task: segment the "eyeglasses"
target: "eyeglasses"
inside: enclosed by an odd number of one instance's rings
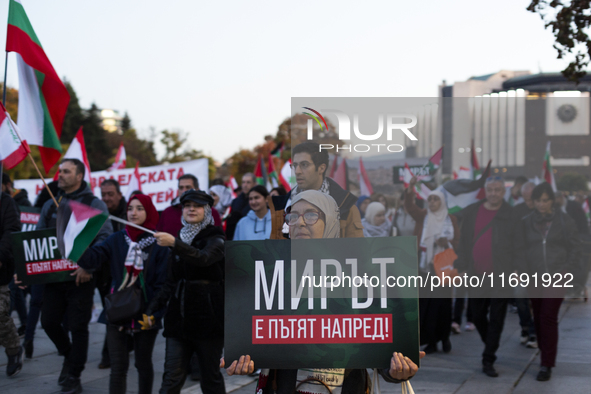
[[[298,213],[289,213],[285,215],[285,221],[288,225],[293,226],[297,224],[301,216],[303,216],[304,223],[307,225],[313,225],[317,223],[320,218],[320,212],[309,211],[301,215]]]
[[[291,167],[294,171],[297,170],[298,165],[300,167],[302,171],[304,171],[314,163],[306,162],[308,161],[304,161],[300,163],[293,163],[292,162]]]

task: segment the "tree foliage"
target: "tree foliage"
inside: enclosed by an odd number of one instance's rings
[[[70,144],[77,132],[84,122],[84,114],[82,108],[80,107],[77,95],[70,82],[65,79],[64,83],[67,90],[70,95],[70,101],[63,121],[60,139],[61,143]]]
[[[101,124],[101,120],[100,111],[96,104],[92,103],[90,108],[85,111],[84,118],[82,124],[85,142],[87,150],[88,158],[91,170],[98,171],[107,169],[109,160],[112,159],[112,149],[109,148],[107,141],[108,132],[104,130]]]
[[[545,28],[551,28],[555,39],[554,47],[558,53],[557,58],[562,59],[571,54],[574,58],[562,72],[567,79],[577,82],[586,74],[585,68],[588,66],[591,59],[591,40],[586,31],[590,27],[591,21],[591,13],[590,9],[591,1],[587,0],[572,0],[569,2],[564,2],[557,0],[531,0],[527,10],[534,13],[538,13],[545,23]]]
[[[581,191],[587,191],[588,187],[587,178],[583,175],[575,173],[566,173],[561,176],[557,183],[557,188],[562,191],[574,192]]]
[[[162,130],[162,137],[160,141],[164,146],[165,150],[165,154],[162,160],[163,162],[174,163],[204,158],[208,158],[208,168],[209,178],[211,179],[215,177],[216,169],[214,161],[210,156],[204,154],[201,150],[197,150],[190,147],[186,142],[187,133],[180,131],[176,131]]]

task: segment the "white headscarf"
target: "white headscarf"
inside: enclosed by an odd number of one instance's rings
[[[363,232],[365,237],[386,237],[390,235],[391,223],[386,217],[385,222],[378,226],[375,225],[375,216],[381,213],[385,214],[386,208],[379,202],[372,202],[367,206],[364,219],[362,219],[362,223],[364,228]]]
[[[230,205],[232,201],[232,194],[230,190],[226,187],[222,185],[215,185],[209,188],[210,195],[213,191],[219,198],[219,202],[215,205],[215,208],[222,216],[226,210]]]
[[[425,268],[427,264],[432,262],[435,251],[435,243],[438,238],[443,237],[450,239],[450,230],[451,232],[451,239],[453,239],[453,225],[449,217],[447,207],[445,196],[440,190],[434,190],[429,193],[429,197],[433,195],[437,196],[441,201],[440,208],[434,212],[427,208],[427,214],[424,220],[422,235],[420,244],[422,248],[425,248],[424,258],[421,259],[421,268]]]
[[[315,206],[324,213],[326,219],[323,238],[340,238],[340,233],[339,210],[335,201],[331,196],[316,190],[307,190],[297,194],[292,200],[291,206],[294,206],[298,201],[303,200]]]

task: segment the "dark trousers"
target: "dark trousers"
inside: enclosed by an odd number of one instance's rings
[[[534,317],[534,323],[537,335],[538,346],[541,352],[541,366],[554,367],[557,353],[558,335],[558,314],[564,298],[531,298]]]
[[[482,360],[483,364],[491,364],[495,362],[497,358],[495,354],[499,346],[507,309],[508,299],[486,298],[471,298],[472,308],[472,313],[473,321],[479,333],[482,340],[485,344],[485,349],[482,355]]]
[[[9,283],[10,293],[10,314],[12,314],[12,311],[16,310],[20,322],[20,326],[23,326],[27,324],[27,318],[26,297],[24,291],[17,286],[13,280]]]
[[[73,282],[53,283],[45,285],[44,298],[41,321],[45,331],[56,347],[59,353],[66,356],[64,363],[69,369],[69,374],[75,377],[79,377],[85,366],[87,359],[89,336],[88,324],[91,318],[94,292],[94,282],[92,280],[78,286]],[[62,324],[64,317],[67,312],[67,325],[72,337],[71,341],[66,330]]]
[[[187,375],[187,367],[193,352],[197,355],[201,374],[201,378],[200,383],[203,394],[225,394],[225,387],[224,380],[219,367],[219,362],[221,357],[223,346],[223,339],[205,339],[201,340],[192,338],[183,340],[174,338],[167,338],[166,343],[166,351],[165,362],[162,386],[159,392],[161,394],[176,394],[180,392]]]
[[[453,314],[453,321],[459,325],[461,325],[462,321],[462,317],[464,309],[466,297],[466,290],[463,288],[456,288],[456,298],[454,299]],[[467,322],[473,322],[472,315],[471,305],[471,301],[469,297],[468,298],[466,313],[466,318]]]
[[[108,329],[105,335],[101,356],[101,363],[106,364],[110,364],[110,358],[108,344]],[[102,285],[96,285],[100,296],[103,309],[105,309],[105,298],[109,293],[110,290],[108,286]]]
[[[33,340],[34,338],[36,327],[40,317],[41,309],[43,302],[44,289],[45,285],[43,284],[30,285],[31,296],[30,300],[29,313],[27,318],[25,336],[25,341]]]
[[[451,298],[421,298],[419,301],[419,309],[421,322],[420,324],[421,344],[435,345],[440,341],[444,342],[448,340],[451,332],[452,312],[452,302]]]
[[[127,342],[130,337],[125,330],[119,332],[119,327],[112,325],[107,325],[108,350],[110,355],[111,365],[109,392],[111,394],[125,394],[127,387],[126,383],[129,364],[129,355]],[[154,375],[154,370],[152,362],[152,355],[154,346],[158,333],[158,329],[154,329],[133,333],[133,339],[135,355],[135,366],[138,372],[139,394],[151,394],[153,385]]]

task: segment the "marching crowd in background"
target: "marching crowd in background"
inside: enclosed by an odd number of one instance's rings
[[[510,273],[564,273],[577,270],[576,296],[586,297],[585,285],[589,268],[589,224],[579,195],[574,201],[545,182],[537,185],[520,176],[508,188],[500,176],[485,179],[485,198],[452,215],[448,213],[445,194],[433,189],[426,200],[419,200],[415,192],[416,177],[399,195],[355,196],[325,175],[329,164],[328,153],[320,151],[316,143],[306,142],[292,148],[292,165],[297,185],[288,191],[280,187],[270,190],[258,184],[253,173],[244,174],[239,190],[232,191],[216,178],[209,190],[201,191],[196,177],[188,173],[178,178],[178,196],[164,212],[157,212],[150,198],[138,191],[126,202],[117,180],[109,179],[100,184],[102,199],[95,197],[83,179],[85,167],[78,159],[63,159],[58,180],[51,185],[60,204],[73,199],[151,231],[108,220],[79,261],[74,281],[24,287],[13,274],[15,265],[9,233],[20,231],[18,206],[32,205],[23,191],[14,190],[10,178],[3,174],[0,225],[0,344],[6,348],[8,377],[16,375],[22,368],[22,359],[33,357],[35,329],[39,321],[64,361],[58,383],[64,393],[81,393],[80,376],[86,365],[94,294],[97,288],[104,308],[98,321],[107,325],[99,368],[111,368],[109,392],[126,393],[130,354],[133,350],[139,379],[138,393],[152,393],[154,376],[152,353],[160,329],[166,339],[164,374],[159,393],[179,393],[188,375],[201,382],[203,393],[226,393],[220,368],[224,327],[224,241],[229,240],[312,238],[416,236],[419,253],[419,273],[435,275],[434,260],[454,251],[457,274]],[[522,345],[541,349],[541,365],[537,380],[549,380],[556,360],[558,337],[558,313],[565,295],[563,288],[542,289],[540,294],[528,294],[526,289],[516,287],[515,299],[494,297],[494,289],[456,289],[439,287],[436,294],[421,294],[419,301],[421,346],[426,354],[441,350],[448,354],[452,349],[451,335],[476,329],[483,342],[482,370],[487,376],[498,377],[494,364],[508,308],[519,313]],[[258,393],[306,391],[308,382],[302,370],[271,370],[260,370]],[[144,309],[135,318],[119,321],[105,312],[110,295],[134,287],[143,300]],[[405,382],[417,372],[417,366],[408,358],[394,352],[390,365],[378,372],[388,382]],[[41,193],[34,204],[42,209],[37,229],[55,228],[57,208],[48,193]],[[366,371],[344,370],[344,392],[359,392],[370,383]],[[255,360],[246,355],[228,362],[228,374],[253,374]],[[21,324],[17,329],[10,313],[15,310]],[[25,299],[30,294],[28,311]]]

